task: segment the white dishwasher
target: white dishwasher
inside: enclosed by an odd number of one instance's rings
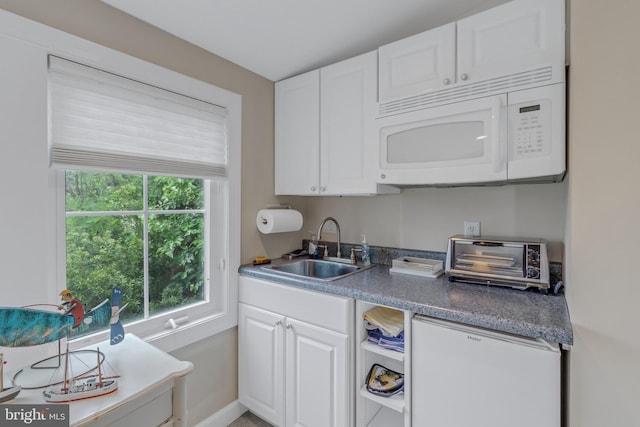
[[[545,341],[509,335],[416,315],[412,322],[412,427],[559,427],[561,422],[560,350],[557,344],[550,344]]]

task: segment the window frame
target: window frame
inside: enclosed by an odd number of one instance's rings
[[[205,282],[205,302],[174,310],[128,324],[125,330],[153,343],[165,351],[171,351],[221,332],[237,325],[238,269],[240,262],[241,118],[241,96],[227,90],[110,49],[80,40],[84,48],[73,53],[49,50],[48,53],[171,91],[196,98],[226,108],[228,113],[226,120],[228,143],[227,177],[210,177],[209,182],[209,200],[214,201],[214,196],[223,203],[210,203],[209,220],[205,227],[209,232],[209,242],[217,241],[222,245],[208,245],[209,280]],[[56,294],[66,287],[66,231],[65,192],[64,168],[51,174],[56,195]],[[103,332],[77,338],[70,343],[72,348],[87,346],[108,339],[108,329]],[[189,321],[178,325],[175,329],[166,327],[171,319],[178,320],[186,315],[190,307],[208,308],[189,314]],[[220,282],[221,287],[217,293],[211,287]]]

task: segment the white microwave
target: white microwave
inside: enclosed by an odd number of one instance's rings
[[[566,167],[565,152],[565,83],[560,83],[470,100],[383,117],[376,119],[379,135],[379,164],[378,183],[396,185],[423,185],[446,186],[481,184],[497,184],[511,182],[556,182],[563,179]]]

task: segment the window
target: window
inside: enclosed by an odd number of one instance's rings
[[[109,294],[108,290],[115,286],[122,288],[128,305],[120,318],[125,321],[144,319],[157,314],[204,300],[205,260],[205,249],[208,245],[205,227],[205,181],[201,179],[189,179],[170,177],[112,173],[72,171],[68,170],[65,175],[66,288],[89,308],[97,306]]]
[[[188,338],[172,339],[174,348],[235,325],[237,292],[235,286],[239,261],[239,223],[234,219],[239,211],[239,151],[240,101],[239,96],[157,67],[155,75],[167,89],[159,89],[160,83],[148,84],[56,57],[49,56],[50,130],[50,163],[58,171],[58,245],[59,249],[58,291],[67,288],[90,309],[109,297],[114,286],[122,288],[127,307],[121,315],[126,330],[147,338],[159,338],[184,331]],[[83,338],[81,344],[106,338],[104,332],[95,337]],[[186,90],[188,96],[178,93]]]

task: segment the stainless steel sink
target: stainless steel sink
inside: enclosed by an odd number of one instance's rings
[[[365,267],[329,261],[309,259],[306,259],[279,265],[264,266],[263,268],[287,275],[317,279],[327,281],[335,280],[358,272],[370,268],[370,266]]]

